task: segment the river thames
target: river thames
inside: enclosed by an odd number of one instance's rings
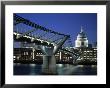
[[[58,75],[97,75],[97,65],[79,65],[65,64],[56,64],[57,68],[57,71]],[[42,65],[38,64],[26,64],[14,63],[14,75],[39,75],[43,74],[41,73],[42,67]]]

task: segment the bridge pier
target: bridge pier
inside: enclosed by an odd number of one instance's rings
[[[56,67],[56,61],[53,51],[54,51],[54,47],[41,46],[41,49],[42,51],[45,55],[43,57],[42,72],[44,74],[52,74],[50,75],[54,74],[57,74]]]
[[[58,44],[53,46],[54,47],[50,46],[52,47],[46,46],[38,46],[40,45],[34,47],[36,48],[40,48],[42,52],[43,53],[44,53],[43,59],[42,72],[44,74],[48,74],[46,75],[52,74],[50,75],[54,74],[52,75],[57,74],[56,63],[55,55],[59,49],[60,47],[61,49],[61,47],[64,43],[69,37],[70,36],[65,36]]]
[[[43,56],[43,61],[42,70],[42,74],[47,74],[50,75],[48,74],[52,75],[57,74],[56,65],[56,60],[54,55],[50,56],[45,56],[47,55]]]

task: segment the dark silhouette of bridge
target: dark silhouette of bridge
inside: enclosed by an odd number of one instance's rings
[[[13,34],[14,38],[14,42],[25,42],[32,47],[33,47],[33,52],[36,49],[40,49],[44,55],[43,56],[43,60],[42,71],[43,73],[52,74],[56,74],[56,63],[55,54],[59,51],[63,52],[67,52],[68,54],[72,55],[74,63],[79,57],[80,59],[81,51],[78,51],[72,48],[73,49],[69,48],[72,47],[72,43],[71,40],[70,35],[67,35],[57,32],[54,31],[44,27],[36,23],[32,22],[29,20],[19,16],[15,14],[14,13],[14,18],[13,25],[14,23],[13,30],[14,30]],[[34,52],[33,55],[34,57]]]

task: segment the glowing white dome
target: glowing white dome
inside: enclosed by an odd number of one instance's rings
[[[81,26],[81,30],[77,37],[77,40],[75,42],[75,47],[88,47],[88,42],[87,37],[82,28]]]

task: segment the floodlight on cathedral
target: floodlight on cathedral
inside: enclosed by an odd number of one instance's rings
[[[77,38],[75,42],[75,47],[80,47],[78,48],[84,47],[88,47],[88,40],[86,35],[81,25],[81,30],[77,37]]]

